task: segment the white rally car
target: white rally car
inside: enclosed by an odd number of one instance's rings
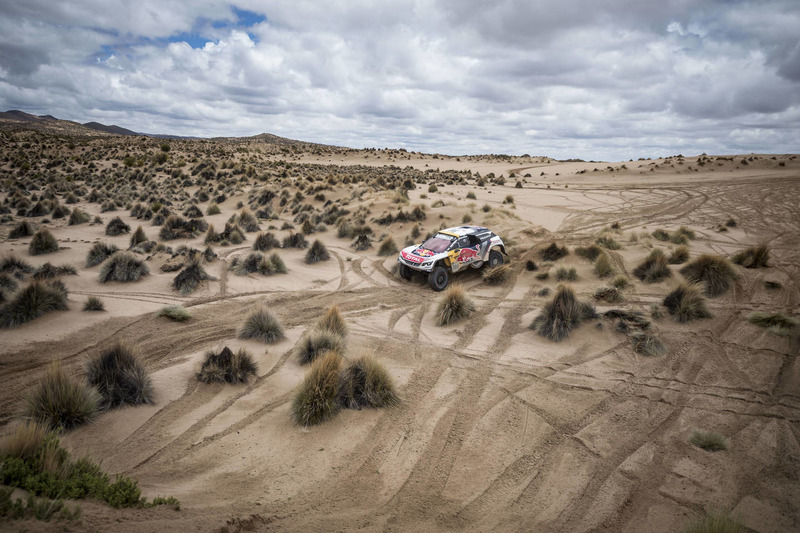
[[[504,263],[505,246],[501,238],[485,227],[464,225],[438,231],[434,236],[421,244],[402,249],[398,258],[400,276],[407,280],[412,278],[414,271],[427,273],[429,286],[436,291],[440,291],[447,287],[450,273],[458,272],[470,267],[477,269],[487,264],[491,269]]]

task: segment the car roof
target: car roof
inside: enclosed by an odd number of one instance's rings
[[[461,226],[453,227],[441,230],[437,233],[442,233],[448,235],[456,237],[461,237],[469,235],[486,233],[489,232],[488,228],[479,226],[469,225],[463,225]]]

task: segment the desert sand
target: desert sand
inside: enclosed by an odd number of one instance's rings
[[[85,500],[80,524],[4,523],[0,527],[113,531],[274,531],[678,531],[708,510],[728,509],[754,532],[800,530],[800,342],[797,331],[780,337],[745,320],[750,311],[782,312],[797,319],[800,281],[800,161],[795,155],[677,156],[626,162],[560,162],[544,157],[447,157],[392,150],[348,150],[300,144],[287,147],[260,140],[171,141],[166,163],[149,162],[164,140],[107,136],[76,139],[18,130],[2,137],[2,203],[27,176],[39,171],[52,186],[64,182],[80,188],[92,174],[107,180],[98,203],[81,196],[75,205],[103,222],[68,226],[66,218],[22,217],[12,208],[0,228],[0,255],[12,254],[34,266],[72,264],[78,273],[61,277],[69,292],[69,310],[52,312],[19,327],[0,330],[0,432],[18,425],[26,396],[55,358],[79,379],[86,360],[119,341],[138,347],[156,388],[156,405],[111,410],[62,437],[73,456],[90,455],[110,471],[135,478],[146,496],[175,496],[182,509],[117,509]],[[594,302],[599,312],[620,308],[646,314],[683,280],[675,264],[667,280],[647,285],[630,273],[656,247],[668,253],[675,245],[650,236],[655,229],[674,231],[683,225],[694,232],[690,256],[710,253],[726,256],[763,242],[771,249],[768,269],[737,268],[735,288],[707,302],[713,318],[681,324],[665,312],[652,319],[652,329],[668,348],[661,357],[636,354],[629,336],[604,317],[589,320],[561,342],[551,342],[528,327],[561,282],[536,278],[545,266],[537,252],[554,241],[571,248],[588,245],[604,234],[623,245],[610,253],[618,273],[630,279],[623,303]],[[268,204],[276,218],[259,220],[260,228],[283,240],[297,224],[293,207],[307,205],[318,214],[329,200],[353,214],[362,208],[374,233],[372,247],[359,252],[331,226],[306,238],[322,240],[333,257],[325,263],[305,264],[305,249],[276,249],[288,268],[288,274],[237,276],[228,267],[251,252],[255,232],[240,244],[212,245],[219,257],[202,265],[214,278],[186,297],[171,288],[176,273],[160,270],[173,257],[167,251],[143,253],[151,273],[137,283],[98,282],[99,266],[85,267],[86,252],[98,241],[128,249],[130,234],[105,236],[105,226],[115,215],[157,241],[160,228],[130,215],[131,205],[164,197],[177,215],[194,202],[203,213],[219,191],[226,191],[220,214],[203,217],[218,230],[263,188],[277,194]],[[470,318],[437,328],[433,317],[440,298],[421,277],[406,282],[395,273],[396,255],[377,256],[381,236],[389,235],[403,248],[415,223],[376,224],[375,217],[420,205],[426,209],[421,234],[461,223],[465,213],[509,242],[510,279],[499,285],[486,284],[477,270],[454,275],[477,305]],[[342,411],[334,420],[305,429],[291,423],[291,396],[307,371],[291,354],[297,340],[331,305],[338,305],[349,327],[347,354],[374,353],[390,372],[403,402],[395,408]],[[201,384],[194,377],[205,352],[224,346],[249,349],[258,363],[258,376],[243,385]],[[274,346],[237,338],[236,331],[249,311],[262,303],[283,323],[287,338]],[[50,229],[62,248],[53,254],[29,256],[30,237],[8,239],[9,231],[22,219]],[[592,264],[573,252],[550,267],[574,267],[579,278],[570,284],[582,300],[591,301],[595,289],[608,283],[594,275]],[[712,453],[689,443],[693,429],[719,432],[729,440],[728,450]],[[156,315],[162,306],[183,304],[194,316],[183,324]],[[415,171],[405,204],[377,179],[402,180]],[[216,163],[216,174],[199,185],[190,171],[206,159]],[[204,251],[204,232],[195,237],[164,242],[175,251],[181,244]],[[103,299],[105,312],[81,311],[88,295]],[[301,184],[305,192],[298,202],[279,206],[281,189],[292,200]],[[117,194],[123,205],[104,213],[100,205]],[[505,177],[505,184],[477,183],[489,175]],[[125,167],[127,155],[143,159],[143,166]],[[14,163],[21,157],[31,163],[27,175]],[[192,198],[199,189],[212,191],[208,201]],[[540,265],[536,272],[525,269],[528,259]],[[779,282],[781,289],[768,289],[763,281]],[[55,189],[62,204],[67,189]]]

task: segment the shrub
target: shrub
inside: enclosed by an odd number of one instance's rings
[[[13,432],[5,435],[0,440],[0,460],[7,458],[32,459],[37,455],[42,447],[49,432],[47,427],[35,421],[26,421],[17,425]]]
[[[681,533],[744,533],[749,530],[726,512],[710,512],[699,518],[684,528]]]
[[[280,274],[287,274],[288,270],[285,264],[277,252],[275,252],[269,256],[268,261],[270,268],[273,273]]]
[[[206,215],[215,215],[220,214],[221,211],[217,203],[212,201],[209,204],[206,211]]]
[[[621,245],[611,237],[607,236],[602,236],[596,240],[596,243],[605,248],[611,250],[617,250],[621,248]]]
[[[452,284],[446,290],[437,308],[436,315],[436,326],[445,326],[463,318],[467,318],[475,309],[475,305],[473,301],[466,296],[466,292],[460,284]]]
[[[274,248],[280,248],[280,243],[270,231],[266,233],[261,233],[255,238],[253,246],[253,250],[258,251],[268,251]]]
[[[576,281],[578,277],[576,269],[573,267],[568,268],[564,267],[559,267],[556,271],[555,277],[557,281],[565,281],[563,280],[572,281]]]
[[[618,288],[612,286],[610,287],[600,287],[595,290],[594,297],[595,300],[602,300],[606,301],[610,303],[615,303],[620,302],[624,300],[624,296]]]
[[[10,239],[14,239],[31,236],[33,233],[33,227],[28,221],[24,220],[20,222],[10,231],[9,236]]]
[[[347,325],[337,305],[332,305],[326,312],[316,325],[320,328],[324,329],[344,337],[347,333]]]
[[[690,443],[705,450],[714,452],[717,451],[726,450],[728,447],[727,439],[722,435],[716,432],[708,432],[695,429],[692,433],[689,439]]]
[[[483,281],[491,285],[498,285],[506,282],[511,277],[511,265],[507,263],[493,268],[486,269],[483,273]]]
[[[276,343],[285,338],[282,326],[278,320],[265,307],[260,306],[249,314],[240,328],[237,335],[241,339],[256,339],[268,344]]]
[[[527,260],[525,264],[525,267],[527,271],[534,271],[538,270],[538,266],[536,264],[533,260]]]
[[[770,314],[761,312],[754,312],[747,315],[747,320],[752,323],[761,327],[766,328],[771,332],[780,336],[789,336],[794,328],[798,327],[798,321],[781,313],[774,313]]]
[[[308,242],[302,234],[303,233],[291,233],[283,239],[283,248],[295,248],[304,249],[309,246]]]
[[[119,250],[114,244],[110,245],[103,243],[95,243],[87,254],[86,265],[88,267],[92,267],[103,262],[109,257]]]
[[[694,240],[696,236],[694,231],[690,229],[685,226],[681,226],[680,228],[673,233],[673,239],[677,235],[683,236],[689,239]]]
[[[312,362],[320,356],[327,352],[335,352],[340,354],[344,353],[346,344],[343,335],[337,333],[322,327],[315,327],[305,332],[301,338],[295,350],[298,360],[302,364],[307,364]]]
[[[587,247],[576,247],[574,251],[576,255],[590,261],[594,261],[597,257],[604,253],[602,249],[598,246],[595,243]]]
[[[243,208],[240,213],[236,218],[236,224],[240,226],[247,232],[254,232],[259,230],[258,221],[257,219],[249,209]]]
[[[63,275],[77,275],[77,270],[72,265],[65,265],[55,266],[48,262],[47,262],[35,270],[32,277],[35,279],[51,279],[59,277]]]
[[[203,268],[200,263],[200,258],[198,254],[193,254],[184,267],[173,280],[173,288],[178,291],[183,295],[188,295],[195,291],[203,281],[212,280],[217,279],[208,274]]]
[[[28,286],[12,295],[8,302],[0,307],[0,327],[8,328],[15,327],[35,319],[51,311],[67,309],[67,293],[63,285],[58,282],[45,283],[38,281],[33,281]]]
[[[540,315],[531,323],[530,328],[535,330],[538,334],[556,342],[560,341],[568,336],[572,330],[576,328],[586,320],[596,317],[595,309],[589,304],[578,300],[573,290],[568,287],[560,286],[552,300],[545,304]]]
[[[239,349],[235,354],[228,347],[224,347],[219,354],[212,351],[207,352],[205,359],[197,376],[198,380],[205,383],[222,382],[233,384],[244,383],[248,381],[249,376],[257,374],[257,366],[250,353],[243,349]]]
[[[677,322],[684,323],[699,319],[712,317],[706,306],[706,300],[702,295],[700,287],[696,284],[682,283],[676,289],[666,296],[663,302],[664,305]]]
[[[632,333],[631,337],[633,344],[633,348],[636,353],[648,356],[660,356],[666,354],[666,346],[654,335],[649,332],[643,331]]]
[[[476,196],[473,191],[469,191],[466,195],[466,199],[476,200]]]
[[[675,248],[670,255],[668,259],[668,264],[681,264],[686,262],[689,258],[689,248],[684,245],[680,245]]]
[[[109,409],[126,405],[154,404],[154,390],[148,373],[132,349],[124,344],[118,343],[110,349],[89,361],[86,366],[87,382],[97,389],[102,399],[100,405],[101,409]]]
[[[680,270],[681,274],[689,281],[695,283],[703,283],[705,287],[705,294],[709,296],[714,297],[724,294],[733,284],[738,277],[731,263],[726,259],[722,257],[708,254],[703,254],[685,266]]]
[[[652,236],[658,240],[664,242],[668,241],[670,238],[670,234],[666,231],[662,229],[657,229],[652,232]]]
[[[387,407],[397,405],[399,401],[392,378],[382,364],[373,355],[365,355],[350,362],[340,373],[338,389],[338,399],[341,407],[353,409]]]
[[[97,312],[104,311],[104,305],[101,299],[95,296],[89,296],[83,306],[83,311],[93,312]]]
[[[39,228],[33,236],[29,246],[29,255],[40,255],[55,252],[59,250],[58,242],[51,232],[45,228]]]
[[[554,242],[547,247],[539,251],[539,255],[543,261],[555,261],[560,259],[566,256],[569,252],[566,247],[560,247]]]
[[[292,418],[294,423],[306,427],[322,423],[332,418],[338,413],[340,406],[338,394],[342,359],[337,351],[327,351],[314,361],[301,384],[296,391],[291,406]]]
[[[596,258],[594,262],[593,267],[595,274],[600,278],[604,278],[609,276],[613,274],[615,270],[609,255],[605,253],[603,253]]]
[[[633,270],[633,274],[641,280],[647,283],[655,283],[663,280],[672,275],[672,273],[668,266],[666,257],[661,249],[653,249],[647,258]]]
[[[377,252],[379,256],[389,256],[398,253],[398,248],[395,242],[391,237],[388,237],[382,241]]]
[[[7,273],[14,273],[20,278],[25,277],[21,275],[34,272],[34,268],[25,261],[16,257],[13,252],[1,260],[0,265],[0,272]]]
[[[140,224],[132,235],[130,239],[130,247],[132,248],[136,246],[141,243],[148,241],[148,239],[141,225]]]
[[[628,287],[630,283],[629,279],[624,275],[620,274],[613,279],[610,283],[611,286],[620,290],[624,289]]]
[[[177,322],[184,322],[189,320],[192,316],[188,310],[182,306],[178,305],[173,305],[171,306],[166,306],[160,310],[157,315],[159,317],[163,316]]]
[[[165,220],[159,234],[160,239],[165,241],[175,239],[187,239],[195,237],[199,233],[208,229],[208,224],[202,219],[191,219],[187,220],[175,215],[169,215]]]
[[[101,399],[96,390],[79,383],[70,378],[64,370],[59,361],[53,361],[39,385],[28,398],[25,414],[31,419],[39,422],[53,429],[69,429],[90,421],[94,418],[98,410]]]
[[[221,235],[217,232],[212,223],[208,228],[204,241],[204,244],[208,245],[214,243],[218,242],[222,239]]]
[[[319,262],[326,261],[330,259],[330,254],[327,249],[321,241],[315,240],[313,244],[307,252],[305,258],[305,262],[308,264],[313,264]]]
[[[68,219],[68,225],[77,225],[90,222],[91,221],[91,217],[88,213],[76,207],[72,209],[72,210]]]
[[[121,234],[130,232],[130,226],[125,223],[120,217],[114,217],[107,225],[105,229],[105,234],[109,236],[116,236]]]
[[[751,247],[737,253],[732,258],[733,262],[749,269],[756,268],[764,268],[768,267],[769,255],[769,247],[765,243],[757,246]]]
[[[728,227],[737,227],[738,223],[737,222],[734,218],[730,218],[725,222],[725,226]]]
[[[149,274],[149,268],[142,260],[130,252],[118,251],[113,254],[102,266],[100,270],[99,280],[102,284],[110,281],[127,282],[134,282]]]

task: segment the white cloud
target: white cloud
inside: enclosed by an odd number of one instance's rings
[[[206,136],[255,134],[265,131],[306,140],[353,146],[396,146],[453,153],[524,153],[592,159],[619,159],[681,152],[794,151],[800,134],[800,40],[796,37],[800,8],[793,0],[749,2],[675,0],[657,3],[617,0],[598,6],[597,2],[508,0],[491,3],[462,0],[357,1],[242,1],[235,6],[264,15],[266,20],[251,27],[239,27],[233,5],[215,1],[189,2],[142,0],[137,3],[87,1],[51,4],[38,1],[0,6],[0,105],[77,120],[111,122],[139,131]],[[173,40],[184,34],[209,41],[201,47]]]

